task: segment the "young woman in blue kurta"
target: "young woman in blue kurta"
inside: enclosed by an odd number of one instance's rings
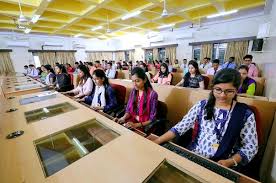
[[[192,151],[207,158],[209,158],[224,166],[229,167],[240,165],[244,165],[251,161],[258,151],[258,144],[255,119],[254,114],[247,105],[236,101],[237,92],[240,85],[241,77],[238,71],[231,69],[223,69],[217,73],[213,81],[213,89],[211,92],[208,100],[204,100],[197,102],[183,118],[183,119],[166,133],[154,141],[158,144],[161,144],[174,138],[182,135],[190,129],[194,127],[197,122],[198,126],[198,129],[194,138],[188,148]]]

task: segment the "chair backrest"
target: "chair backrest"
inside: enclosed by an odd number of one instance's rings
[[[126,87],[125,87],[121,85],[115,84],[111,84],[111,86],[113,89],[115,93],[118,104],[123,105],[125,104],[126,91]]]
[[[208,89],[209,83],[210,81],[209,77],[203,75],[204,81],[204,89]]]
[[[258,96],[263,96],[263,92],[265,87],[266,79],[263,77],[256,77],[252,78],[256,81],[256,86],[255,95]]]
[[[117,79],[118,75],[118,71],[116,71],[115,75],[115,79]]]
[[[173,68],[172,71],[173,72],[177,72],[177,68]]]
[[[156,118],[159,119],[165,119],[167,116],[168,109],[166,103],[162,102],[163,101],[158,101],[157,108],[157,114]]]
[[[178,73],[172,73],[172,77],[173,77],[171,84],[171,85],[175,85],[180,82],[183,77],[183,75],[184,74],[180,73],[176,72]]]

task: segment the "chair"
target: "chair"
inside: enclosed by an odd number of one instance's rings
[[[107,111],[106,113],[114,117],[119,117],[124,109],[125,109],[125,103],[126,91],[126,87],[125,87],[121,85],[115,84],[111,84],[111,86],[113,89],[115,93],[118,105],[116,108],[110,111]]]
[[[204,81],[204,89],[208,89],[209,83],[210,81],[209,77],[203,75]]]

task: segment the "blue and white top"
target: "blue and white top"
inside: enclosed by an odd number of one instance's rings
[[[232,110],[219,109],[215,107],[214,118],[211,120],[204,119],[206,113],[203,114],[201,118],[198,117],[200,113],[204,110],[206,102],[199,101],[198,103],[194,105],[178,124],[171,128],[171,131],[177,135],[182,135],[190,129],[194,127],[197,118],[200,125],[199,130],[197,134],[197,141],[192,143],[190,150],[198,154],[207,158],[212,158],[215,154],[218,148],[213,145],[215,144],[219,144],[227,129],[232,114]],[[250,110],[248,110],[245,117],[246,121],[240,133],[240,144],[238,148],[232,151],[233,154],[237,153],[241,155],[242,159],[242,162],[247,163],[251,161],[256,154],[258,150],[258,140],[256,128],[256,123],[254,113]],[[220,136],[216,135],[219,130],[220,132]]]

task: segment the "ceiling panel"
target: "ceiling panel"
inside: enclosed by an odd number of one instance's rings
[[[31,32],[54,34],[60,35],[73,36],[77,34],[81,34],[85,37],[92,37],[104,39],[104,37],[114,37],[123,35],[130,32],[135,32],[156,31],[159,26],[174,23],[176,27],[189,23],[196,23],[201,18],[224,11],[236,9],[246,12],[249,9],[258,7],[263,8],[266,0],[167,0],[167,8],[169,15],[168,17],[161,17],[163,9],[163,0],[50,0],[21,0],[23,15],[27,17],[29,21],[25,24],[32,29]],[[0,0],[0,29],[3,30],[7,29],[10,30],[16,29],[18,22],[13,19],[17,20],[20,13],[18,4],[18,0]],[[139,15],[124,20],[120,19],[127,14],[136,12],[141,11]],[[30,20],[36,14],[40,15],[40,19],[35,23],[31,23]],[[103,26],[103,28],[95,31],[91,29],[99,26]],[[107,34],[108,27],[112,32]]]

